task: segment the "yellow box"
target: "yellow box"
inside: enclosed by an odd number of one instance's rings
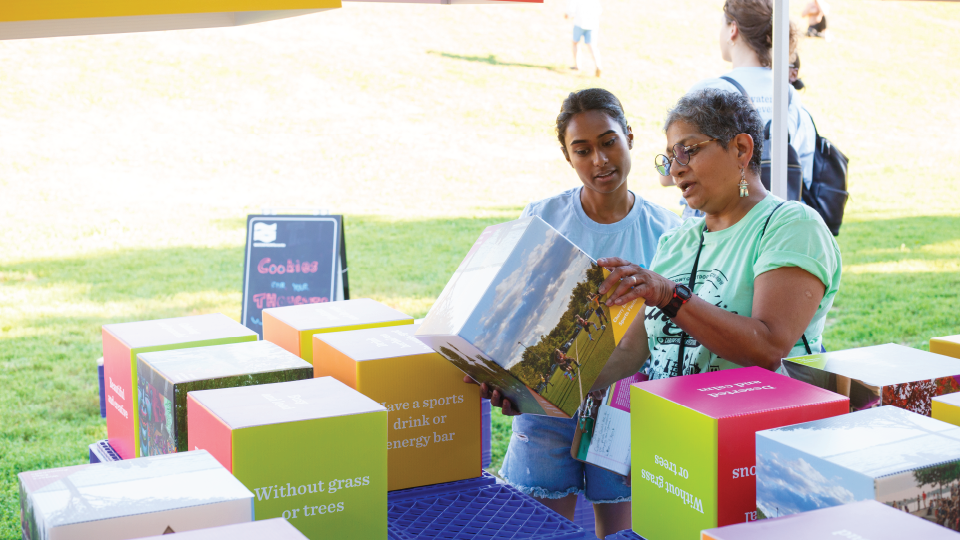
[[[956,336],[938,337],[934,337],[930,339],[930,352],[960,359],[960,335],[954,335]]]
[[[313,337],[314,373],[316,377],[331,376],[388,408],[388,487],[390,491],[478,477],[482,472],[481,421],[479,386],[463,382],[463,372],[413,336],[419,325],[401,326],[322,334]]]
[[[958,426],[960,426],[960,393],[953,393],[935,397],[931,400],[932,410],[931,414],[932,418]]]
[[[276,344],[308,361],[313,363],[312,338],[314,334],[357,330],[361,329],[413,324],[414,318],[371,299],[358,299],[341,301],[280,307],[263,310],[263,338]]]

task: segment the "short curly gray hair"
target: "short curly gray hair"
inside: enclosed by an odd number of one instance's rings
[[[763,135],[764,129],[761,117],[750,100],[738,92],[729,92],[711,88],[707,88],[683,96],[668,113],[664,126],[664,132],[676,121],[683,121],[694,126],[703,134],[716,139],[724,149],[735,136],[742,133],[750,135],[754,143],[754,151],[750,163],[750,169],[759,174],[761,166],[761,156],[764,139]]]

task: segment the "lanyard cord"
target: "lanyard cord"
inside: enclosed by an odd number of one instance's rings
[[[680,376],[682,367],[686,367],[683,359],[684,355],[686,342],[688,335],[685,331],[681,331],[677,362],[671,370],[670,377]],[[705,223],[700,233],[700,241],[688,283],[688,288],[694,293],[694,287],[698,270],[699,260],[704,244],[704,235],[706,228]]]

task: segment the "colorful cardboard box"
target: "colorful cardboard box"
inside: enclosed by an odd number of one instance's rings
[[[831,418],[756,433],[757,471],[757,509],[759,517],[775,517],[864,500],[872,499],[957,530],[958,480],[960,476],[960,428],[928,417],[892,406],[883,406]]]
[[[104,325],[102,329],[104,370],[106,380],[107,422],[108,440],[117,453],[124,459],[139,457],[139,398],[137,388],[137,357],[138,353],[233,343],[258,340],[257,334],[221,313],[196,316]]]
[[[116,540],[171,533],[253,521],[253,494],[206,452],[201,451],[18,473],[23,540],[97,539],[102,540]]]
[[[931,402],[932,408],[931,417],[935,419],[955,425],[960,427],[960,393],[953,393],[933,398]]]
[[[314,335],[314,370],[316,377],[331,376],[384,406],[388,412],[388,487],[390,491],[472,478],[481,475],[481,420],[479,386],[463,382],[463,372],[417,339],[414,334],[419,324]]]
[[[771,519],[707,530],[701,533],[701,540],[880,540],[884,539],[899,540],[915,539],[932,540],[957,540],[958,536],[924,518],[914,516],[875,501],[862,501],[854,503]]]
[[[267,340],[241,343],[139,354],[137,371],[139,404],[140,456],[157,455],[187,450],[187,393],[191,391],[254,385],[313,378],[313,365]]]
[[[195,391],[188,393],[188,447],[206,449],[255,494],[254,506],[257,519],[283,517],[310,539],[387,538],[387,413],[386,408],[331,377],[243,387]]]
[[[948,356],[960,359],[960,335],[954,335],[956,336],[936,337],[931,338],[929,344],[931,354],[932,353]]]
[[[264,520],[179,533],[176,540],[302,540],[307,539],[304,535],[282,518]],[[152,536],[142,540],[170,540],[165,536]]]
[[[520,412],[566,418],[572,417],[637,313],[642,313],[643,305],[639,300],[615,307],[607,307],[596,291],[606,274],[591,258],[538,217],[530,217],[486,228],[466,256],[417,331],[417,337],[479,382],[489,383],[498,388]]]
[[[791,377],[850,397],[851,412],[884,405],[892,405],[929,416],[931,412],[931,399],[936,396],[960,391],[960,360],[895,344],[886,344],[785,359],[783,363],[783,371]]]
[[[839,415],[848,411],[848,398],[757,367],[750,367],[635,383],[631,389],[633,530],[648,540],[685,540],[696,537],[701,530],[756,519],[756,501],[754,433],[761,430]]]
[[[313,344],[312,337],[316,334],[413,324],[414,318],[371,299],[356,299],[339,301],[279,307],[263,310],[263,332],[264,340],[271,341],[307,361],[313,363]]]

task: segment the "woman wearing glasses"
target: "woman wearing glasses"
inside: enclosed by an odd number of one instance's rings
[[[650,377],[654,379],[748,366],[777,370],[782,358],[819,351],[826,317],[840,285],[841,261],[839,247],[817,212],[798,202],[785,202],[764,190],[759,177],[762,125],[759,115],[749,100],[737,93],[708,89],[683,96],[666,119],[667,152],[656,159],[657,171],[671,176],[691,208],[705,212],[705,218],[688,219],[678,228],[663,235],[648,271],[621,258],[603,258],[597,263],[614,271],[601,286],[601,292],[615,288],[608,303],[621,304],[638,297],[646,299],[646,318],[635,321],[602,372],[596,386],[606,385],[636,370],[650,355]]]
[[[680,220],[673,212],[645,200],[629,190],[627,181],[631,170],[630,150],[633,144],[633,134],[619,101],[613,94],[601,89],[586,89],[569,95],[562,105],[556,126],[562,153],[583,185],[550,198],[531,203],[524,209],[522,217],[538,215],[593,258],[615,256],[647,265],[653,258],[657,244],[663,234],[679,225]],[[583,492],[587,500],[594,503],[596,531],[600,538],[630,527],[630,488],[620,476],[595,466],[575,460],[569,455],[577,420],[533,415],[518,415],[513,420],[513,432],[500,474],[508,482],[564,516],[573,519],[578,492]],[[517,415],[510,403],[484,385],[482,394],[507,415]]]
[[[772,46],[772,23],[773,11],[772,0],[725,0],[720,27],[719,46],[722,59],[731,63],[733,69],[720,77],[706,79],[695,84],[687,93],[692,93],[707,88],[713,88],[734,92],[740,91],[731,79],[741,86],[751,99],[760,116],[764,126],[773,119],[773,81],[771,52]],[[797,151],[802,171],[803,182],[809,187],[812,177],[816,132],[810,117],[803,108],[799,94],[794,88],[790,87],[787,119],[790,145]],[[684,206],[682,214],[684,218],[704,216],[689,208],[682,199],[679,203]],[[790,25],[790,54],[794,54],[797,44],[796,29]],[[665,186],[673,185],[670,176],[661,176],[661,184]]]

